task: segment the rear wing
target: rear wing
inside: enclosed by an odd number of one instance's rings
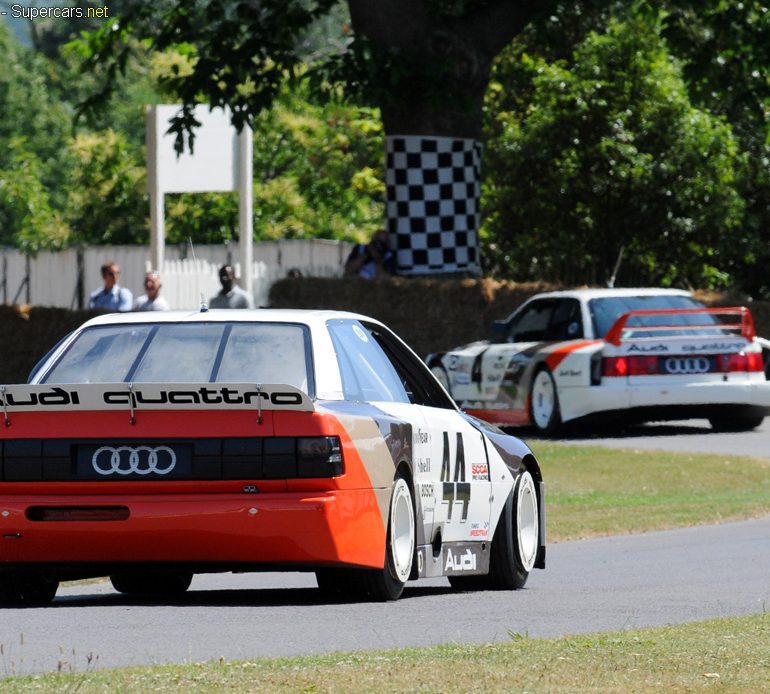
[[[632,310],[622,315],[613,325],[605,336],[604,340],[618,347],[621,343],[624,330],[632,330],[636,332],[667,332],[672,334],[686,330],[718,330],[722,331],[727,330],[735,334],[740,335],[750,342],[756,337],[754,322],[750,311],[747,307],[705,308],[688,309],[660,309]],[[682,315],[719,315],[728,317],[728,322],[693,324],[684,325],[680,324],[640,325],[627,326],[628,319],[638,316],[680,316]]]
[[[10,424],[9,415],[18,412],[83,411],[123,410],[132,413],[144,410],[210,410],[233,409],[273,410],[314,411],[314,404],[307,394],[293,386],[284,384],[204,383],[102,383],[98,384],[70,384],[0,385],[0,404],[6,425]]]

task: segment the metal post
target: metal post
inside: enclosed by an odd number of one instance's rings
[[[246,124],[238,137],[238,179],[239,201],[239,233],[240,253],[242,277],[241,276],[242,288],[253,298],[253,135],[250,127]]]

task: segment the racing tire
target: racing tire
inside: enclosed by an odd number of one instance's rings
[[[0,605],[11,606],[37,606],[49,604],[54,598],[59,586],[59,581],[48,577],[39,572],[10,572],[0,574]]]
[[[188,590],[194,574],[187,572],[147,572],[145,573],[134,573],[114,574],[109,577],[114,589],[120,593],[133,596],[160,597],[169,597],[181,595]]]
[[[492,540],[488,583],[490,588],[496,590],[513,590],[523,588],[536,561],[539,547],[539,514],[537,490],[531,474],[523,469],[516,479],[514,487],[505,504]]]
[[[756,416],[734,417],[717,417],[709,418],[709,422],[713,430],[717,432],[743,432],[752,430],[760,426],[764,419],[763,415]]]
[[[562,423],[556,386],[551,372],[544,367],[535,374],[530,391],[530,413],[532,424],[540,434],[551,436],[558,431]]]
[[[387,530],[385,561],[383,569],[364,570],[360,572],[362,594],[372,600],[381,602],[396,600],[401,596],[405,585],[411,574],[415,556],[416,533],[415,508],[411,487],[400,470],[395,477],[391,498]]]

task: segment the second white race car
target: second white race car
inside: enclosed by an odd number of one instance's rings
[[[665,289],[585,289],[537,294],[495,326],[503,341],[480,341],[426,357],[429,367],[464,411],[499,425],[531,425],[543,434],[553,434],[565,424],[595,421],[629,422],[707,418],[715,430],[742,431],[758,427],[770,408],[770,385],[765,374],[769,343],[756,337],[752,316],[747,307],[707,308],[686,291]]]

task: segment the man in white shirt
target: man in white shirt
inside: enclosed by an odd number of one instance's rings
[[[165,311],[170,309],[169,304],[163,297],[158,296],[162,285],[157,271],[150,271],[146,273],[144,281],[145,294],[137,298],[133,307],[133,311]]]

